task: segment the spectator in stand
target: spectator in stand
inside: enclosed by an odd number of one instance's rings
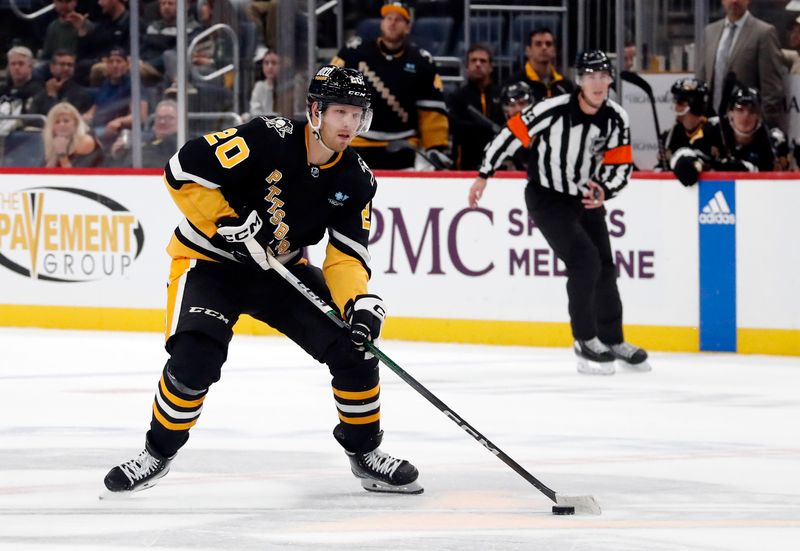
[[[721,0],[727,17],[706,26],[704,33],[705,52],[698,52],[698,64],[696,76],[710,84],[713,110],[721,115],[727,112],[727,100],[736,83],[760,90],[763,97],[764,117],[771,126],[778,125],[784,99],[783,76],[785,70],[775,27],[753,16],[748,10],[750,0]]]
[[[800,17],[798,17],[791,23],[789,34],[789,41],[790,49],[783,49],[782,52],[785,64],[790,74],[800,74]]]
[[[22,46],[16,46],[7,51],[7,68],[8,80],[6,84],[0,86],[0,115],[13,115],[28,114],[34,97],[42,88],[42,84],[32,78],[33,70],[33,54],[29,48]],[[7,135],[21,125],[20,121],[12,120],[0,121],[0,135]]]
[[[166,52],[173,52],[169,55],[175,56],[177,36],[177,0],[159,0],[159,10],[160,18],[148,25],[142,39],[141,59],[150,65],[161,74],[165,74],[165,62]],[[198,23],[192,18],[187,15],[186,27],[187,33],[191,35],[198,30]],[[170,82],[176,75],[167,73],[166,78]]]
[[[330,61],[333,65],[358,69],[363,73],[371,95],[373,118],[370,130],[354,139],[351,145],[372,169],[404,169],[415,167],[416,149],[421,145],[435,168],[449,168],[453,164],[448,155],[449,146],[447,110],[442,91],[443,85],[435,64],[429,52],[422,50],[408,40],[412,25],[412,14],[407,2],[387,0],[381,8],[380,36],[374,41],[364,42],[356,36]]]
[[[505,122],[499,100],[499,89],[492,80],[493,63],[491,49],[487,45],[475,44],[470,47],[467,53],[467,82],[450,96],[448,104],[449,123],[453,139],[453,148],[456,168],[460,170],[475,170],[479,168],[485,145],[490,142]],[[480,115],[470,110],[470,106],[477,110]]]
[[[551,30],[545,27],[540,27],[535,29],[530,33],[525,51],[526,55],[526,62],[523,68],[508,79],[505,83],[526,82],[531,88],[535,103],[547,98],[573,92],[575,88],[574,84],[557,71],[554,64],[556,57],[556,49],[555,38]]]
[[[142,153],[142,166],[146,168],[160,168],[165,165],[178,149],[177,138],[177,128],[178,112],[177,103],[172,100],[163,100],[156,105],[153,128],[151,133],[147,133],[143,138]],[[128,133],[120,135],[111,147],[111,166],[120,167],[132,167],[132,153]]]
[[[110,146],[117,137],[121,129],[131,127],[132,120],[131,111],[131,83],[127,53],[122,47],[116,47],[111,50],[106,58],[106,69],[109,76],[102,81],[95,95],[95,103],[85,117],[90,120],[94,133],[104,146]],[[147,102],[141,101],[141,115],[143,119],[147,116]]]
[[[51,78],[46,81],[45,86],[33,99],[30,112],[47,115],[55,104],[65,101],[73,105],[82,114],[90,110],[93,104],[93,95],[89,90],[75,82],[73,78],[75,69],[76,57],[73,53],[65,50],[57,50],[53,56],[49,67]]]
[[[44,165],[51,168],[92,167],[99,166],[103,160],[103,151],[96,139],[90,135],[87,126],[74,106],[64,101],[55,105],[48,114],[43,133],[45,160]]]
[[[281,68],[281,57],[273,50],[265,49],[263,56],[260,61],[262,73],[264,78],[256,82],[251,93],[250,104],[250,114],[253,116],[264,115],[275,115],[277,103],[275,99],[278,78]]]
[[[78,52],[78,33],[76,27],[71,20],[71,14],[74,13],[77,5],[77,0],[53,0],[54,10],[58,17],[49,24],[45,32],[45,36],[40,58],[43,60],[52,60],[56,51],[63,50],[74,53]]]
[[[89,73],[91,69],[110,48],[117,47],[128,48],[130,44],[129,25],[129,13],[124,0],[96,0],[103,14],[97,22],[90,21],[87,15],[74,11],[68,14],[68,20],[77,28],[78,40],[78,64],[76,68],[76,79],[81,83],[86,85],[89,81]]]

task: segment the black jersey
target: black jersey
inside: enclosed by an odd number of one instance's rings
[[[335,155],[323,166],[310,165],[307,160],[307,143],[308,135],[307,124],[278,117],[257,117],[246,124],[190,140],[170,160],[165,168],[165,179],[173,199],[186,217],[176,229],[167,250],[172,257],[236,262],[217,230],[216,222],[225,217],[246,217],[255,208],[266,223],[262,231],[270,231],[274,237],[269,246],[285,264],[299,258],[303,248],[321,241],[327,230],[329,239],[323,271],[336,303],[341,309],[348,299],[365,292],[369,271],[368,241],[371,216],[371,201],[377,189],[374,176],[362,159],[349,148]]]
[[[687,131],[683,125],[678,122],[666,133],[664,138],[666,158],[668,163],[677,150],[686,147],[702,153],[708,159],[715,159],[724,156],[725,148],[723,141],[718,117],[707,118],[702,117],[698,126],[691,131]]]
[[[383,49],[381,39],[365,41],[356,36],[330,61],[334,65],[356,69],[363,73],[371,93],[371,106],[374,113],[370,131],[354,140],[353,146],[360,147],[383,145],[393,140],[421,139],[421,145],[425,148],[448,146],[448,129],[447,110],[442,92],[443,86],[430,53],[408,42],[396,53]]]
[[[613,197],[626,185],[633,167],[628,114],[613,100],[606,100],[595,115],[587,115],[579,108],[577,91],[569,95],[561,95],[525,108],[522,112],[509,119],[506,126],[485,149],[479,175],[486,179],[496,171],[505,158],[514,155],[522,146],[529,149],[528,173],[529,185],[536,185],[570,196],[580,197],[585,190],[589,178],[604,187],[607,199]]]
[[[727,118],[722,118],[720,122],[722,137],[728,153],[727,158],[723,160],[723,166],[716,167],[717,170],[744,170],[752,172],[763,171],[771,171],[775,169],[776,156],[772,144],[767,126],[762,123],[755,130],[749,143],[743,144],[736,143],[733,127]]]

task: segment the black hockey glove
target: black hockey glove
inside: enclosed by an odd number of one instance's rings
[[[350,325],[350,338],[358,350],[364,350],[367,341],[373,341],[378,338],[386,315],[385,308],[382,300],[379,296],[371,294],[363,294],[349,300],[345,307],[345,315]]]
[[[688,148],[680,148],[674,154],[670,162],[671,167],[675,175],[684,186],[689,187],[696,184],[703,169],[703,162],[696,152]]]
[[[268,233],[259,231],[263,229],[263,220],[254,209],[244,221],[240,218],[222,218],[217,223],[217,233],[223,237],[228,245],[228,250],[241,262],[256,265],[265,271],[270,269],[267,259],[268,252]]]

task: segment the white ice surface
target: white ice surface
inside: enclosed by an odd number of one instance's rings
[[[543,483],[566,495],[593,495],[603,507],[602,516],[553,517],[550,500],[484,449],[387,368],[382,368],[382,425],[386,432],[382,449],[416,463],[426,493],[416,496],[370,494],[362,490],[330,432],[336,420],[327,370],[283,338],[235,337],[221,382],[213,387],[189,442],[174,461],[171,473],[155,487],[125,500],[98,500],[106,470],[141,451],[156,383],[166,357],[160,335],[0,329],[0,548],[18,550],[118,550],[319,549],[508,550],[800,550],[800,359],[718,354],[652,354],[653,373],[618,372],[613,378],[578,376],[570,350],[384,342],[382,350]]]

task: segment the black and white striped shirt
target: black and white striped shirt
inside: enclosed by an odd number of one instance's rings
[[[530,147],[528,170],[529,185],[536,184],[568,195],[579,196],[585,191],[587,181],[591,179],[605,188],[607,198],[613,197],[626,185],[633,167],[628,115],[621,106],[608,99],[595,115],[587,115],[579,108],[577,92],[545,100],[527,108],[507,121],[507,126],[484,148],[484,157],[479,171],[480,177],[487,178],[495,172],[505,158],[512,155],[521,147]]]

